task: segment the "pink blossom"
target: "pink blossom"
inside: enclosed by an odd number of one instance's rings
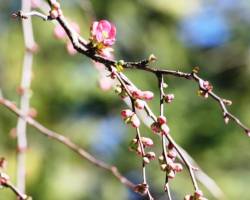
[[[71,42],[68,42],[66,47],[67,51],[70,55],[75,55],[77,52],[73,46]]]
[[[105,46],[112,46],[114,43],[116,39],[116,28],[113,24],[106,20],[100,20],[99,22],[97,21],[93,22],[93,23],[91,27],[91,36],[92,38],[95,42],[103,44]]]

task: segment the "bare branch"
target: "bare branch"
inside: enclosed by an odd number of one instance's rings
[[[28,198],[28,196],[27,195],[23,193],[10,182],[9,177],[7,174],[0,172],[0,186],[8,188],[15,193],[16,197],[17,196],[19,200],[27,200]]]
[[[25,120],[29,125],[35,128],[40,131],[40,133],[46,136],[51,139],[55,140],[61,143],[76,153],[82,158],[88,161],[96,166],[105,170],[109,172],[114,176],[123,184],[132,190],[137,192],[135,187],[136,185],[123,176],[121,174],[118,170],[117,167],[110,165],[102,161],[97,159],[92,155],[82,148],[73,142],[68,138],[54,131],[52,131],[45,127],[41,124],[29,116],[26,115],[19,109],[17,107],[14,103],[6,99],[2,98],[0,98],[0,104],[4,106],[14,113],[18,116]]]

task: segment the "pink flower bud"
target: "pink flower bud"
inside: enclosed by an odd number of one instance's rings
[[[168,157],[172,159],[175,159],[177,155],[175,151],[173,150],[169,150],[167,154]]]
[[[182,165],[179,163],[174,163],[173,168],[174,171],[177,172],[181,172],[183,169]]]
[[[145,102],[143,100],[137,99],[135,101],[135,107],[139,109],[144,109],[145,105]]]
[[[106,91],[110,90],[112,87],[112,83],[110,79],[106,77],[102,77],[99,81],[99,88],[100,86],[101,90]]]
[[[136,114],[133,114],[131,118],[131,123],[134,128],[138,128],[140,125],[140,121]]]
[[[247,136],[249,136],[250,138],[250,130],[247,130],[246,132]]]
[[[184,198],[184,200],[193,200],[192,196],[190,195],[186,195]]]
[[[147,147],[152,147],[153,145],[154,144],[152,139],[145,137],[141,137],[141,141],[144,146]]]
[[[212,91],[213,87],[208,81],[203,81],[202,84],[203,89],[209,92],[210,91]]]
[[[50,11],[50,17],[53,19],[55,19],[59,17],[59,12],[57,11],[59,10],[53,9],[51,10]]]
[[[175,172],[172,170],[170,170],[169,174],[168,172],[168,177],[169,179],[173,179],[175,176]]]
[[[141,92],[143,93],[143,99],[146,100],[152,100],[154,96],[154,93],[150,91],[145,91]]]
[[[134,98],[138,99],[142,99],[143,98],[143,94],[142,91],[135,89],[137,90],[132,91],[131,93],[133,97]]]
[[[54,2],[52,5],[54,8],[58,10],[59,8],[60,10],[60,4],[58,2]]]
[[[167,124],[162,124],[161,127],[161,132],[164,136],[165,135],[169,134],[170,130]]]
[[[154,160],[156,156],[154,152],[148,152],[148,154],[147,152],[145,156],[150,160]]]
[[[160,127],[158,123],[155,122],[151,124],[151,130],[154,131],[152,132],[156,134],[161,132],[161,131]]]
[[[203,196],[203,192],[200,190],[196,190],[194,194],[194,197],[198,199]]]
[[[145,164],[149,164],[150,163],[150,159],[147,157],[143,157],[143,161]]]
[[[71,42],[68,42],[66,47],[67,51],[69,54],[70,55],[75,55],[77,52]]]
[[[166,124],[167,121],[165,116],[159,116],[157,119],[157,121],[160,125],[165,124]]]
[[[135,113],[128,109],[124,109],[126,110],[122,110],[121,113],[122,118],[125,119],[132,116],[132,115]]]
[[[62,39],[66,37],[66,34],[64,30],[61,26],[62,25],[56,25],[54,29],[54,36],[58,39]]]
[[[171,103],[174,99],[175,95],[174,97],[174,94],[168,94],[164,96],[164,99],[166,103]]]
[[[0,187],[2,185],[6,185],[9,180],[9,176],[7,174],[0,172]]]

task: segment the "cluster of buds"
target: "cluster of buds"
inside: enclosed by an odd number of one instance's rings
[[[129,123],[135,128],[139,128],[140,124],[140,120],[139,119],[135,113],[129,109],[126,109],[121,111],[121,116],[125,122],[125,123]]]
[[[203,192],[200,190],[196,190],[193,195],[186,195],[184,199],[185,200],[206,200],[208,199],[203,196]]]
[[[9,176],[7,174],[0,172],[0,186],[6,186],[9,180]]]
[[[174,94],[166,94],[168,95],[164,95],[164,101],[167,103],[171,103],[174,99],[175,98]]]
[[[152,123],[151,127],[151,131],[152,129],[153,133],[158,134],[167,135],[170,131],[170,130],[167,124],[167,120],[166,117],[162,116],[160,116],[157,118],[157,122]]]
[[[142,150],[142,148],[151,147],[154,145],[153,140],[147,137],[142,137],[140,138],[141,140],[142,146],[141,148],[140,142],[138,138],[134,138],[131,142],[129,146],[129,150],[134,151],[138,154],[138,155],[143,156],[143,160],[145,164],[151,163],[150,162],[150,161],[155,159],[156,156],[154,152],[150,151],[150,152],[145,153],[145,155],[143,155]]]
[[[172,144],[169,144],[168,147],[168,149],[166,157],[163,155],[159,156],[158,160],[159,160],[161,170],[166,172],[169,179],[173,179],[175,177],[176,173],[181,172],[183,169],[182,165],[180,163],[176,163],[174,162],[177,155]]]
[[[145,101],[149,100],[152,100],[154,96],[154,93],[150,91],[142,91],[130,85],[127,86],[127,87],[129,91],[134,99],[147,100]]]
[[[60,8],[60,3],[59,3],[55,0],[50,0],[51,6],[50,15],[51,19],[55,19],[61,16],[62,14],[62,10]]]
[[[206,98],[208,98],[209,94],[209,91],[210,93],[213,89],[213,86],[207,81],[200,80],[199,82],[200,88],[199,92],[198,94]]]

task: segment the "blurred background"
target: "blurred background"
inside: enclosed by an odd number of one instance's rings
[[[250,126],[250,11],[250,0],[244,0],[211,0],[207,1],[197,0],[125,0],[121,1],[111,0],[74,0],[70,1],[62,0],[61,3],[66,17],[80,25],[82,36],[89,38],[89,28],[93,19],[108,19],[117,26],[117,41],[114,47],[116,58],[131,61],[143,59],[154,53],[158,58],[156,65],[164,68],[190,72],[194,66],[200,66],[200,75],[212,83],[215,91],[223,97],[231,99],[233,103],[230,110]],[[37,120],[51,129],[65,135],[101,159],[117,166],[125,176],[137,183],[141,181],[141,162],[136,155],[128,150],[128,144],[135,135],[134,130],[124,124],[119,116],[121,109],[127,107],[112,90],[108,91],[101,90],[98,83],[100,76],[90,60],[80,54],[73,56],[69,55],[65,47],[65,41],[56,40],[53,35],[54,24],[33,17],[34,35],[40,51],[34,56],[31,104],[38,112]],[[173,136],[180,145],[188,151],[206,173],[212,177],[225,193],[225,199],[250,199],[249,185],[250,181],[250,141],[241,129],[233,123],[225,125],[218,105],[215,101],[197,96],[197,85],[193,82],[173,77],[166,77],[169,86],[167,92],[175,94],[176,100],[165,108]],[[27,162],[27,193],[37,200],[51,199],[69,200],[88,200],[143,199],[128,190],[109,174],[83,160],[63,146],[40,135],[37,130],[28,127],[29,146]],[[0,0],[0,87],[5,97],[19,103],[19,97],[16,90],[20,83],[24,49],[22,30],[20,21],[11,19],[10,14],[20,9],[20,1],[8,0]],[[5,157],[8,161],[7,171],[15,183],[16,143],[13,132],[17,122],[17,117],[0,105],[0,157]],[[152,161],[148,168],[149,182],[157,199],[164,199],[163,188],[165,176],[159,169],[158,161]],[[184,195],[193,191],[188,172],[179,174],[170,184],[174,199],[183,199]],[[124,71],[141,89],[154,91],[157,97],[157,84],[154,76],[142,71]],[[143,128],[141,133],[154,139],[155,145],[154,151],[159,155],[160,151],[160,138],[153,136],[147,128]],[[0,200],[14,200],[15,196],[9,190],[0,190]],[[149,103],[155,113],[159,112],[157,98]],[[214,199],[203,187],[206,197]]]

